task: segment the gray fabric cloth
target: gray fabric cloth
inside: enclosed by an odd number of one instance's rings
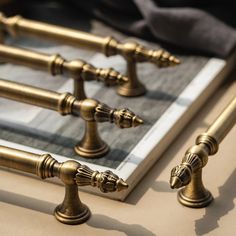
[[[236,9],[236,3],[232,0],[225,1],[219,0],[206,0],[202,1],[196,0],[118,0],[114,1],[108,0],[88,0],[84,1],[70,0],[63,0],[55,2],[65,3],[67,5],[62,7],[62,11],[69,6],[77,14],[83,12],[97,18],[123,32],[150,40],[161,42],[165,42],[183,49],[190,50],[199,53],[204,53],[224,58],[227,57],[234,48],[236,44],[236,29],[232,26],[236,26],[236,19],[235,15]],[[42,1],[38,4],[42,4],[45,7],[55,1]],[[26,5],[31,6],[34,1],[29,1]],[[45,14],[42,7],[42,15]],[[39,9],[38,5],[35,9]],[[61,14],[65,17],[65,14]]]
[[[182,47],[212,53],[221,57],[226,57],[235,46],[236,42],[236,31],[232,28],[211,15],[201,10],[187,7],[183,8],[160,8],[151,0],[134,0],[140,11],[143,17],[143,19],[152,33],[155,37]]]

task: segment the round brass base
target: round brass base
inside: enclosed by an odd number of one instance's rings
[[[182,188],[179,192],[178,190],[178,197],[177,195],[178,200],[182,205],[193,208],[202,208],[208,206],[213,200],[212,194],[207,190],[204,191],[204,193],[201,198],[195,198],[195,199],[188,197],[183,193],[183,189]]]
[[[140,96],[146,93],[146,89],[144,85],[140,83],[138,84],[139,85],[135,84],[135,87],[131,86],[131,84],[127,83],[124,84],[119,86],[117,90],[117,93],[122,96],[131,97]]]
[[[105,156],[109,151],[109,146],[105,143],[104,142],[102,146],[98,148],[98,147],[92,149],[91,147],[91,149],[85,148],[79,143],[78,145],[74,147],[75,152],[81,156],[87,158],[97,158]]]
[[[81,224],[85,222],[89,219],[91,214],[89,208],[85,205],[83,203],[83,208],[82,210],[79,214],[75,215],[67,215],[61,212],[61,205],[58,205],[55,210],[54,213],[56,219],[62,223],[72,225]]]

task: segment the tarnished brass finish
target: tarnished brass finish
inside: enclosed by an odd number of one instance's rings
[[[80,156],[91,158],[97,158],[105,155],[109,150],[107,145],[100,137],[97,128],[97,122],[108,122],[116,124],[120,128],[126,128],[135,127],[144,123],[141,119],[128,109],[114,109],[94,99],[89,99],[79,100],[70,94],[68,93],[60,93],[42,89],[27,85],[0,79],[0,96],[9,99],[45,108],[57,111],[62,115],[66,115],[70,114],[75,116],[79,116],[85,121],[86,125],[84,136],[83,138],[75,148],[75,150]]]
[[[57,177],[65,184],[65,196],[63,202],[56,207],[54,214],[57,220],[66,224],[81,224],[88,220],[91,214],[88,207],[81,202],[78,193],[78,186],[89,186],[98,187],[102,193],[121,191],[127,189],[128,187],[127,183],[112,172],[108,170],[104,172],[93,171],[88,167],[79,163],[79,162],[71,160],[60,163],[49,154],[45,154],[41,155],[23,151],[3,146],[0,146],[0,166],[14,169],[33,174],[38,176],[42,179]]]
[[[53,76],[58,75],[64,75],[68,77],[74,79],[74,94],[77,99],[81,100],[86,98],[84,87],[84,81],[89,81],[94,80],[101,81],[108,86],[117,84],[121,84],[128,81],[127,77],[123,76],[119,73],[111,68],[107,69],[97,68],[89,64],[82,60],[75,60],[67,61],[62,57],[58,54],[49,55],[51,54],[40,53],[33,51],[20,48],[3,45],[0,44],[0,61],[9,62],[15,64],[27,66],[35,69],[42,70],[48,72]]]
[[[128,42],[123,44],[113,39],[112,47],[116,44],[116,54],[122,55],[125,59],[127,63],[127,71],[128,83],[121,84],[118,88],[118,94],[131,97],[136,96],[143,95],[146,91],[145,87],[138,79],[136,65],[137,62],[149,62],[153,63],[159,67],[165,67],[174,66],[180,64],[180,60],[175,57],[168,52],[162,49],[156,50],[150,50],[139,44],[135,42]]]
[[[38,37],[51,40],[55,40],[78,47],[85,47],[86,49],[98,51],[104,53],[107,57],[115,55],[119,55],[123,56],[127,63],[127,69],[128,83],[121,84],[118,89],[118,93],[123,96],[138,96],[144,94],[146,90],[143,84],[138,79],[136,72],[136,62],[150,62],[155,64],[159,67],[164,67],[173,66],[179,64],[180,60],[162,49],[158,50],[150,50],[135,42],[122,43],[111,37],[102,37],[80,31],[30,20],[25,19],[19,15],[12,17],[6,18],[4,14],[0,14],[0,27],[11,35],[13,36],[24,35]]]
[[[180,188],[184,186],[178,193],[178,199],[180,203],[186,206],[195,208],[199,208],[204,207],[208,205],[212,202],[213,198],[210,192],[206,190],[202,182],[202,168],[207,164],[209,155],[214,155],[218,150],[219,143],[220,143],[230,130],[236,123],[236,96],[231,102],[215,121],[208,129],[206,132],[197,137],[196,141],[196,145],[188,149],[183,159],[181,164],[173,168],[171,172],[170,183],[171,188]]]

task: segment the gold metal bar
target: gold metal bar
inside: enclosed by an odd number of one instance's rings
[[[143,124],[143,121],[129,109],[119,109],[111,108],[105,104],[93,99],[78,100],[75,97],[68,93],[60,93],[35,87],[6,80],[0,79],[0,97],[1,97],[29,104],[45,108],[59,112],[62,115],[70,115],[79,116],[86,122],[86,127],[83,139],[78,144],[75,148],[75,150],[80,156],[91,158],[97,158],[105,155],[109,150],[108,146],[100,137],[97,127],[97,122],[108,122],[116,124],[120,128],[126,128],[135,127]]]
[[[97,36],[87,33],[71,29],[68,29],[64,27],[57,26],[53,26],[49,24],[25,19],[20,16],[16,16],[11,18],[10,22],[6,22],[7,24],[10,23],[14,28],[11,33],[15,35],[19,34],[20,35],[27,35],[35,37],[45,38],[51,40],[56,40],[62,43],[66,43],[69,38],[69,44],[73,46],[78,46],[78,44],[85,48],[103,52],[104,48],[103,48],[106,43],[108,39]]]
[[[33,51],[21,49],[22,48],[13,47],[5,45],[0,44],[0,60],[3,62],[7,62],[15,64],[23,65],[31,67],[40,70],[48,70],[49,64],[54,60],[55,56],[55,55],[50,56],[46,54],[42,53],[37,53]]]
[[[127,77],[123,76],[119,73],[111,68],[107,69],[97,68],[91,65],[80,59],[68,61],[66,60],[58,54],[51,54],[40,53],[30,50],[14,47],[3,45],[0,44],[0,61],[7,62],[15,64],[22,65],[47,72],[54,76],[57,75],[63,75],[69,78],[74,78],[74,93],[75,97],[81,100],[86,98],[83,81],[89,81],[94,80],[101,81],[107,86],[119,84],[129,81]]]
[[[9,99],[14,100],[20,102],[29,104],[57,111],[63,114],[65,113],[63,105],[63,100],[70,96],[68,95],[70,94],[62,94],[48,90],[41,89],[36,87],[29,86],[25,86],[19,83],[17,83],[1,79],[0,82],[0,96]],[[71,112],[71,108],[69,108],[68,112]],[[72,98],[71,97],[71,102],[74,102]],[[68,105],[71,106],[71,104]]]
[[[222,141],[227,134],[232,128],[235,124],[236,120],[236,96],[232,101],[208,129],[206,132],[210,136],[215,138],[218,144]]]
[[[202,168],[207,164],[209,155],[214,155],[218,150],[219,144],[236,123],[236,96],[234,98],[219,116],[207,130],[206,132],[197,137],[196,141],[196,145],[188,149],[183,159],[181,164],[173,168],[171,172],[170,182],[171,188],[179,188],[184,187],[178,193],[178,199],[180,203],[186,206],[196,208],[204,207],[208,205],[212,202],[213,198],[210,192],[206,190],[202,182]]]
[[[45,154],[41,155],[7,147],[3,146],[0,146],[0,166],[14,169],[36,175],[43,179],[54,177],[58,177],[65,184],[65,196],[63,202],[55,208],[54,214],[57,220],[66,224],[81,224],[88,220],[91,214],[89,208],[81,202],[78,193],[78,186],[89,186],[98,187],[103,193],[119,191],[122,191],[128,188],[127,183],[112,172],[110,171],[100,172],[91,170],[90,168],[77,162],[72,160],[60,163],[49,154]]]
[[[13,149],[2,146],[0,146],[0,166],[6,167],[23,171],[29,173],[33,174],[37,174],[37,162],[39,159],[39,155],[31,153],[23,152]],[[16,156],[17,158],[17,159],[15,158]]]
[[[78,47],[85,47],[86,49],[98,51],[103,53],[107,56],[120,55],[127,61],[127,70],[128,82],[120,85],[117,91],[121,96],[138,96],[144,94],[146,90],[144,85],[139,81],[136,72],[136,62],[150,62],[155,64],[159,67],[166,67],[178,65],[181,61],[163,49],[155,50],[150,50],[135,42],[122,43],[111,37],[101,37],[88,33],[62,27],[25,19],[19,15],[6,18],[2,12],[0,15],[0,24],[1,28],[12,36],[25,35],[40,38],[59,41],[63,43]]]

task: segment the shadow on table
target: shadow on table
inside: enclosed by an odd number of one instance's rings
[[[171,94],[161,91],[155,90],[147,90],[149,91],[145,94],[145,98],[146,96],[149,100],[150,99],[161,101],[165,101],[174,102],[172,101],[176,100],[177,96],[175,96]]]
[[[91,227],[103,229],[107,230],[124,232],[127,236],[154,236],[156,235],[149,230],[145,228],[141,225],[137,224],[127,224],[119,221],[115,219],[104,215],[98,214],[93,214],[91,218],[87,223],[87,225],[91,226]]]
[[[84,158],[78,155],[74,150],[74,146],[79,142],[76,138],[72,138],[66,137],[62,135],[56,134],[58,133],[53,134],[49,132],[36,129],[37,128],[29,128],[26,126],[18,124],[16,128],[11,122],[4,122],[4,124],[0,124],[0,138],[4,139],[6,136],[8,140],[15,142],[38,149],[44,150],[44,151],[56,154],[74,159],[78,161],[85,161],[88,163],[94,163],[98,165],[101,165],[108,168],[117,168],[126,157],[128,155],[127,151],[120,149],[111,147],[110,152],[101,158],[97,159],[92,159]],[[136,157],[132,159],[127,160],[135,164],[141,161],[139,157]]]
[[[126,198],[125,202],[129,204],[136,205],[138,202],[149,189],[151,189],[158,193],[159,192],[173,192],[173,194],[178,190],[175,190],[171,189],[169,184],[168,179],[164,180],[158,180],[159,176],[166,167],[173,157],[174,155],[171,150],[170,152],[168,149],[165,153],[165,158],[161,157],[158,161],[158,163],[154,164],[152,168],[148,171],[146,176],[142,178],[141,182],[133,189],[130,195]],[[183,140],[178,140],[176,144],[175,143],[176,150],[180,149],[183,144],[184,144],[185,140],[186,139],[181,139]]]
[[[55,209],[57,205],[53,203],[29,197],[11,192],[0,190],[0,201],[3,202],[17,206],[29,209],[40,212],[50,215],[53,215],[54,209]]]
[[[166,92],[155,90],[150,90],[145,94],[146,98],[159,101],[164,101],[172,103],[173,102],[177,99],[179,100],[175,102],[178,103],[176,104],[187,107],[191,102],[191,99],[185,98],[186,97],[179,98],[178,96],[170,94]]]
[[[206,208],[205,215],[200,219],[196,220],[195,225],[195,231],[197,235],[202,235],[207,234],[211,231],[219,227],[218,223],[221,217],[225,216],[231,210],[235,207],[234,200],[236,197],[236,189],[235,185],[236,179],[236,170],[234,170],[230,176],[225,183],[225,184],[220,187],[219,188],[219,195],[210,206]]]

